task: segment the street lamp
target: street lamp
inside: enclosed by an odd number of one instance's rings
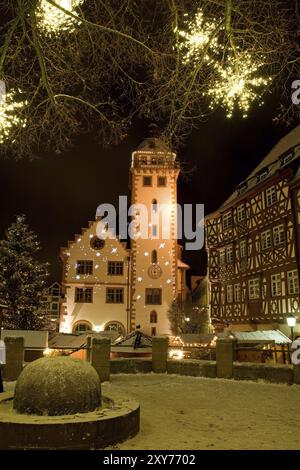
[[[292,315],[286,318],[288,326],[290,327],[291,331],[291,339],[293,342],[294,336],[294,328],[296,324],[296,317],[295,317]]]

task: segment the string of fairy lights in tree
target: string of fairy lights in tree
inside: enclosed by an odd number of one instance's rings
[[[46,0],[40,0],[37,5],[36,15],[39,29],[45,34],[49,36],[54,35],[58,35],[64,32],[73,32],[80,25],[80,21],[61,10],[51,3]],[[78,14],[77,8],[85,1],[83,0],[55,0],[55,3],[72,14]]]
[[[21,98],[21,90],[12,90],[9,92],[1,94],[0,99],[0,144],[4,144],[7,139],[11,139],[12,143],[15,140],[13,136],[16,131],[21,128],[26,126],[26,118],[23,112],[25,107],[28,103],[27,101]]]
[[[251,105],[255,102],[263,105],[262,95],[272,80],[270,76],[264,77],[260,75],[264,65],[264,58],[244,50],[240,50],[238,46],[233,47],[232,40],[228,43],[222,22],[216,18],[206,19],[202,10],[200,8],[191,20],[186,14],[184,24],[186,30],[173,29],[178,38],[177,46],[182,55],[182,64],[198,66],[200,60],[207,66],[211,68],[212,74],[211,85],[208,91],[204,92],[204,96],[210,97],[210,109],[214,109],[219,106],[225,109],[227,117],[231,118],[235,109],[240,109],[243,117],[247,117]]]

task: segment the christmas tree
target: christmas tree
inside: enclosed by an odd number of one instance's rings
[[[16,216],[16,221],[7,229],[5,239],[0,241],[0,298],[7,306],[7,310],[3,316],[2,323],[5,328],[32,330],[40,329],[46,326],[46,320],[43,311],[42,295],[48,274],[47,269],[48,263],[42,263],[35,259],[36,254],[40,249],[40,244],[35,233],[31,231],[26,223],[26,218],[24,215]]]

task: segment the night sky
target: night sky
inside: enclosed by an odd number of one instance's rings
[[[1,212],[0,229],[2,238],[5,229],[13,220],[16,214],[22,213],[26,214],[31,227],[39,236],[42,246],[41,259],[51,262],[51,280],[61,280],[61,269],[58,257],[60,247],[66,245],[82,227],[86,227],[89,220],[94,220],[97,205],[104,202],[116,204],[120,195],[129,195],[128,184],[131,153],[147,135],[147,123],[136,123],[127,138],[118,146],[103,149],[93,141],[93,136],[87,135],[77,138],[72,150],[63,155],[41,155],[39,159],[34,161],[16,161],[0,159],[0,208]],[[264,107],[254,109],[247,119],[236,118],[229,121],[221,111],[210,118],[187,138],[185,147],[179,150],[179,160],[187,162],[189,169],[194,168],[190,181],[180,178],[178,188],[178,197],[180,203],[204,203],[206,214],[216,209],[284,134],[291,130],[285,126],[272,123],[278,104],[273,95],[266,103]],[[184,258],[192,267],[191,274],[205,274],[205,256],[200,253],[189,252]]]

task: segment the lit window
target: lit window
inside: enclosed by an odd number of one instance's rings
[[[150,176],[144,176],[143,179],[143,186],[150,187],[152,186],[152,177]]]
[[[91,328],[89,324],[87,323],[77,323],[73,331],[74,333],[83,334],[87,332],[91,331]]]
[[[273,274],[275,275],[271,275],[271,295],[272,297],[276,297],[281,295],[281,275],[279,274]]]
[[[232,303],[233,301],[233,286],[231,285],[227,285],[226,288],[226,293],[227,303]]]
[[[150,316],[150,323],[157,323],[157,312],[155,311],[151,311]]]
[[[288,291],[289,296],[290,295],[298,294],[299,292],[299,286],[298,271],[296,270],[294,270],[292,271],[287,272]]]
[[[107,288],[106,291],[106,302],[109,303],[124,303],[124,292],[123,288]]]
[[[240,256],[242,259],[247,257],[247,244],[246,240],[242,240],[240,243]]]
[[[241,300],[241,289],[240,284],[235,284],[234,287],[234,301],[236,302],[240,302]]]
[[[219,257],[220,265],[225,265],[226,261],[226,253],[225,249],[220,249],[219,253]]]
[[[226,249],[226,262],[229,264],[233,263],[233,248],[232,246],[228,246]]]
[[[75,302],[80,303],[92,303],[93,301],[93,288],[76,288],[75,291]]]
[[[76,273],[79,274],[87,274],[91,275],[93,272],[93,261],[87,260],[81,260],[77,261],[76,269]]]
[[[164,176],[158,176],[157,181],[157,186],[162,187],[162,186],[166,186],[166,177]]]
[[[251,300],[260,299],[261,294],[260,285],[260,279],[258,278],[248,279],[248,287],[249,299]]]
[[[147,305],[160,305],[162,302],[162,289],[160,288],[146,288],[146,294],[145,296]]]
[[[266,191],[266,204],[268,207],[276,203],[277,202],[277,198],[275,186],[271,186],[273,187],[269,187]]]
[[[223,215],[223,229],[225,230],[231,227],[232,225],[232,216],[231,212],[228,212]]]
[[[244,220],[245,220],[246,216],[245,206],[246,205],[242,204],[237,207],[237,218],[238,222],[240,222]]]
[[[271,248],[272,245],[271,230],[268,230],[261,233],[261,246],[262,250],[265,250]]]
[[[123,267],[124,263],[121,261],[108,261],[108,275],[123,275]]]
[[[275,226],[273,229],[273,236],[274,246],[280,245],[281,244],[285,242],[285,233],[284,226],[282,223],[281,225]]]

